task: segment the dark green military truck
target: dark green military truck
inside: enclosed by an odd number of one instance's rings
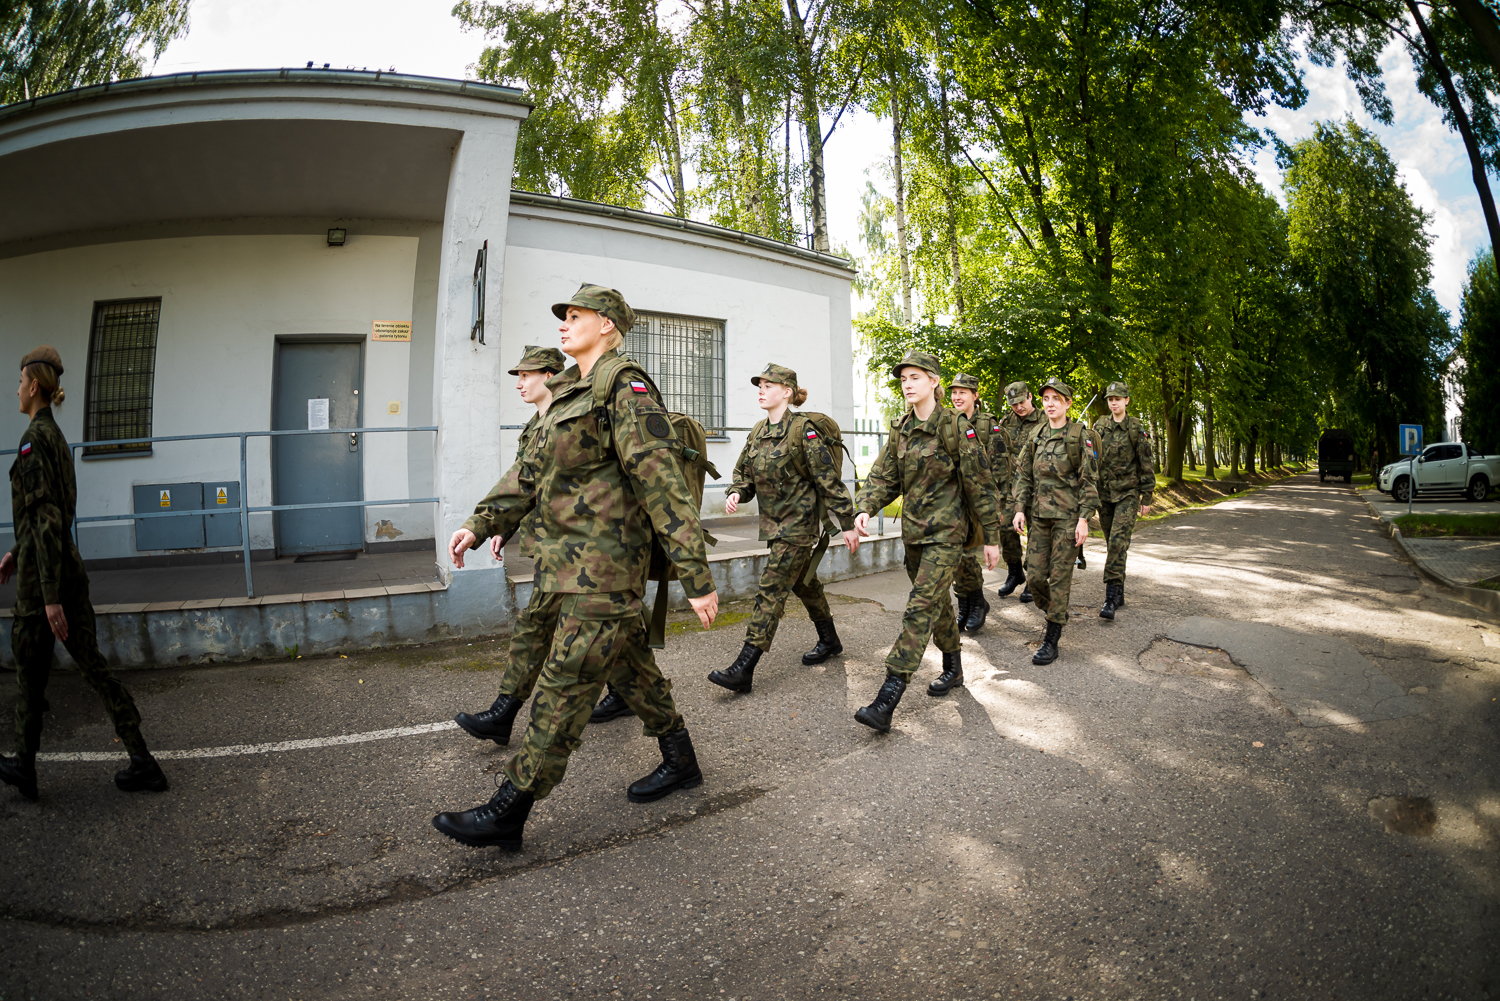
[[[1355,469],[1354,441],[1349,431],[1341,429],[1329,429],[1320,436],[1318,443],[1318,465],[1320,482],[1331,476],[1342,476],[1345,483],[1350,483]]]

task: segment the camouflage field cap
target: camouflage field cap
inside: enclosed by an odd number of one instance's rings
[[[764,381],[787,386],[794,391],[798,388],[797,375],[795,371],[789,368],[772,363],[768,363],[762,373],[751,378],[751,384],[758,386]]]
[[[1043,392],[1050,388],[1070,401],[1074,398],[1073,389],[1056,376],[1047,380],[1042,387]]]
[[[1120,398],[1129,398],[1131,394],[1128,385],[1122,381],[1116,381],[1109,384],[1105,392],[1105,398],[1117,397]]]
[[[62,374],[64,370],[59,354],[54,348],[48,345],[40,345],[23,357],[20,367],[23,369],[28,365],[36,363],[46,364],[53,368],[58,375]]]
[[[1012,406],[1018,405],[1026,400],[1031,394],[1028,384],[1024,381],[1016,381],[1007,385],[1005,389],[1005,395],[1008,403]]]
[[[956,388],[968,389],[978,394],[979,385],[977,377],[967,373],[959,373],[953,377],[950,386],[950,390]]]
[[[568,366],[560,349],[526,344],[521,361],[507,373],[514,376],[527,371],[549,371],[561,374]]]
[[[619,291],[598,285],[583,284],[570,300],[554,304],[551,308],[557,319],[565,319],[568,306],[576,306],[593,310],[614,321],[616,327],[622,334],[631,331],[636,315]]]
[[[937,377],[941,377],[940,364],[936,356],[926,352],[918,351],[908,351],[902,360],[891,368],[891,374],[898,380],[901,376],[901,370],[906,367],[916,367],[928,372]]]

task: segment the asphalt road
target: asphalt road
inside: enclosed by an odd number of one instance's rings
[[[703,678],[738,652],[743,622],[676,630],[663,657],[708,776],[702,787],[643,807],[627,803],[623,787],[655,766],[657,749],[629,719],[590,728],[563,785],[535,808],[520,855],[462,848],[428,826],[431,814],[484,801],[506,752],[452,730],[298,750],[166,761],[172,792],[130,796],[114,791],[107,762],[43,761],[38,805],[0,787],[0,998],[634,998],[745,1001],[804,998],[1484,999],[1500,996],[1500,792],[1497,788],[1500,628],[1413,573],[1350,488],[1306,476],[1142,528],[1132,553],[1128,603],[1112,624],[1098,619],[1103,551],[1094,540],[1055,665],[1029,663],[1044,626],[1034,609],[999,599],[983,633],[963,641],[968,687],[938,700],[923,691],[939,668],[934,648],[885,737],[851,720],[878,688],[907,585],[894,574],[844,583],[835,609],[847,655],[810,670],[796,659],[815,639],[801,613],[788,617],[748,696],[731,696]],[[487,642],[381,654],[127,674],[157,749],[187,749],[344,735],[444,720],[492,699],[503,647]],[[54,679],[44,751],[89,751],[117,746],[93,695],[66,675]],[[1232,654],[1167,638],[1217,635]]]

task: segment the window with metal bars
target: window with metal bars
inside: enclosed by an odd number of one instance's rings
[[[625,338],[624,353],[641,363],[661,391],[668,409],[690,415],[702,424],[709,437],[725,438],[724,322],[720,320],[664,313],[637,313],[634,325]]]
[[[95,303],[86,382],[84,435],[87,442],[151,437],[152,433],[154,366],[161,302],[160,298]],[[151,453],[150,443],[118,445],[95,445],[84,450],[86,456]]]

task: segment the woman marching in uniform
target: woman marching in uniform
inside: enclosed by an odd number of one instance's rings
[[[130,758],[130,766],[114,775],[116,786],[123,791],[166,791],[169,783],[140,735],[141,718],[131,696],[109,670],[96,642],[94,618],[83,561],[70,535],[76,510],[76,488],[71,450],[50,409],[62,403],[65,395],[58,381],[64,369],[57,351],[42,345],[22,359],[19,390],[20,410],[31,418],[11,471],[15,547],[0,559],[0,584],[19,575],[11,644],[17,665],[16,735],[18,756],[0,758],[0,780],[17,787],[26,800],[38,799],[35,764],[46,706],[45,694],[56,640],[61,641],[75,662],[84,681],[97,691]]]
[[[893,713],[920,662],[930,637],[943,654],[943,672],[928,688],[928,695],[941,696],[963,683],[959,633],[950,593],[962,551],[980,540],[970,540],[972,527],[981,528],[986,567],[993,570],[999,561],[999,517],[989,460],[977,441],[977,432],[941,402],[940,366],[935,356],[922,352],[910,352],[892,370],[911,409],[891,426],[891,433],[861,491],[855,529],[868,536],[868,519],[899,497],[904,498],[901,519],[906,568],[913,585],[902,622],[902,630],[886,660],[887,676],[873,703],[855,712],[857,722],[888,733]]]
[[[740,655],[727,669],[710,672],[709,681],[735,692],[750,693],[755,668],[762,654],[770,649],[789,595],[796,594],[807,610],[819,635],[816,646],[801,657],[804,664],[815,665],[843,651],[823,588],[816,576],[815,548],[825,530],[826,513],[837,520],[850,553],[858,549],[852,500],[839,475],[830,448],[811,418],[789,412],[789,406],[801,406],[808,393],[797,385],[796,372],[770,363],[763,373],[750,379],[758,387],[759,405],[768,415],[752,429],[734,471],[734,481],[726,497],[725,513],[733,515],[741,502],[759,498],[761,540],[769,542],[770,555],[761,576],[754,609]]]

